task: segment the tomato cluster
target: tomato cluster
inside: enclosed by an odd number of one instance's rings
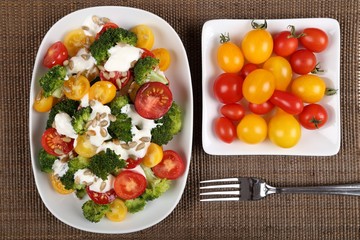
[[[214,121],[215,133],[219,139],[227,143],[231,143],[237,138],[249,144],[260,143],[268,137],[275,145],[286,148],[295,147],[301,136],[301,126],[308,129],[318,129],[326,123],[328,117],[326,109],[318,103],[325,95],[327,89],[324,80],[316,74],[320,71],[318,65],[316,55],[326,49],[328,44],[328,36],[323,30],[316,28],[304,28],[300,34],[295,34],[295,26],[289,26],[289,31],[285,30],[272,35],[266,28],[268,23],[260,24],[252,21],[253,29],[247,32],[239,45],[231,42],[229,35],[220,35],[220,45],[217,50],[217,59],[218,65],[224,72],[214,79],[213,90],[215,97],[221,104],[219,117]]]

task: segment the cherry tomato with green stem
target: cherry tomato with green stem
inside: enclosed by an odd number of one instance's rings
[[[220,42],[221,44],[218,49],[217,54],[217,61],[220,68],[225,72],[232,73],[236,73],[240,71],[244,64],[244,58],[243,54],[241,50],[237,45],[230,41],[229,33],[228,35],[221,34],[220,38]]]
[[[299,39],[302,35],[303,34],[298,35],[297,36],[295,32],[295,28],[292,24],[287,27],[291,30],[289,31],[283,31],[274,36],[274,48],[273,50],[276,55],[280,56],[285,57],[289,56],[297,50],[299,43]]]
[[[318,129],[325,125],[328,119],[328,114],[325,108],[319,104],[310,104],[305,106],[303,110],[299,115],[299,121],[302,126],[307,129],[312,130]]]

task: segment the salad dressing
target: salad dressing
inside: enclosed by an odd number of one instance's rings
[[[110,72],[112,71],[127,72],[132,66],[141,56],[144,51],[140,48],[135,47],[128,44],[117,44],[116,46],[112,47],[108,50],[108,52],[110,56],[108,60],[106,62],[104,66],[105,70]]]

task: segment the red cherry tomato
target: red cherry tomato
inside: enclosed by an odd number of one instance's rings
[[[289,92],[277,90],[275,90],[270,100],[271,103],[280,108],[284,111],[290,114],[295,115],[296,115],[302,112],[303,108],[303,102],[300,98],[293,94]]]
[[[59,134],[56,130],[55,128],[49,128],[43,133],[41,141],[42,146],[47,153],[57,156],[62,156],[60,155],[68,154],[73,148],[73,144],[74,140],[67,137]]]
[[[236,132],[236,128],[232,121],[225,117],[219,117],[215,122],[215,133],[219,139],[226,143],[232,143],[235,138],[237,133]]]
[[[301,49],[296,51],[291,55],[290,60],[290,64],[292,68],[293,71],[298,74],[303,75],[309,73],[315,69],[317,63],[316,61],[316,57],[313,52],[310,51],[306,49]]]
[[[117,195],[121,198],[126,200],[133,199],[139,196],[145,191],[146,187],[147,184],[146,179],[142,174],[129,170],[125,170],[121,172],[120,172],[118,176],[115,178],[114,185],[114,189]]]
[[[270,112],[274,107],[274,105],[269,101],[267,101],[261,104],[257,104],[249,102],[248,107],[251,112],[256,114],[259,115],[264,115]]]
[[[118,90],[122,89],[130,80],[132,76],[132,74],[130,70],[126,72],[113,71],[111,72],[104,71],[100,71],[99,76],[102,81],[109,81],[115,85]]]
[[[298,42],[299,42],[298,38],[294,35],[295,30],[293,26],[289,26],[291,29],[291,31],[283,31],[277,34],[274,38],[274,46],[273,50],[276,55],[284,57],[290,56],[291,54],[295,52],[298,47]]]
[[[95,203],[100,204],[106,204],[110,203],[116,199],[116,194],[114,190],[115,189],[110,189],[110,190],[104,193],[93,191],[88,187],[86,187],[86,191],[88,195]]]
[[[64,44],[60,41],[59,41],[57,42],[56,42],[50,46],[45,55],[43,61],[43,65],[48,68],[51,68],[56,65],[62,65],[64,61],[68,59],[68,52]]]
[[[243,79],[245,79],[246,78],[248,74],[257,69],[258,69],[258,66],[256,64],[250,63],[248,63],[244,65],[241,70],[239,74],[242,78]]]
[[[100,35],[102,35],[107,29],[112,28],[118,28],[118,25],[112,22],[108,22],[104,24],[100,31],[96,34],[95,39],[98,39]]]
[[[326,33],[322,30],[317,28],[305,28],[303,32],[304,36],[302,36],[299,40],[302,45],[307,49],[313,52],[319,53],[326,49],[328,45],[328,37]]]
[[[223,73],[216,78],[213,86],[213,90],[216,98],[221,102],[225,104],[237,102],[241,100],[243,96],[242,91],[242,87],[243,79],[238,75],[234,73]]]
[[[142,159],[141,158],[136,160],[132,158],[128,158],[126,161],[127,164],[126,169],[132,169],[138,166],[142,161]]]
[[[299,115],[299,121],[300,123],[304,128],[312,130],[321,128],[327,121],[328,119],[328,114],[325,108],[322,106],[318,104],[310,104],[305,106],[303,110]]]
[[[137,112],[143,117],[149,119],[157,119],[165,115],[170,108],[172,104],[173,99],[172,94],[168,86],[162,83],[158,82],[149,82],[142,85],[137,92],[134,105]]]
[[[240,121],[245,115],[245,111],[244,107],[240,104],[236,103],[230,103],[232,104],[227,104],[222,106],[220,109],[221,114],[233,121]]]
[[[174,180],[182,176],[185,171],[185,163],[178,153],[172,150],[165,150],[163,153],[163,157],[160,163],[158,164],[154,167],[152,169],[155,175],[160,178],[164,178],[172,180]]]

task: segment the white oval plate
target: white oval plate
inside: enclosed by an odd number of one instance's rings
[[[82,230],[101,233],[126,233],[138,231],[149,227],[161,221],[171,213],[178,203],[184,190],[188,174],[191,156],[193,123],[193,108],[192,89],[190,71],[187,56],[182,42],[173,28],[163,19],[147,11],[125,7],[105,6],[84,9],[69,14],[54,24],[45,36],[40,46],[36,58],[32,78],[30,100],[29,120],[31,153],[34,176],[38,191],[44,203],[51,213],[63,222],[69,225]],[[115,223],[104,218],[98,223],[92,223],[83,218],[81,206],[85,200],[78,200],[73,194],[67,195],[59,195],[53,190],[47,175],[39,170],[37,155],[41,147],[40,141],[48,115],[35,112],[32,107],[36,94],[40,89],[38,79],[47,71],[42,65],[42,59],[46,51],[51,44],[62,39],[69,30],[81,27],[85,18],[92,15],[96,15],[109,18],[114,22],[127,29],[139,24],[145,24],[152,28],[155,36],[154,48],[163,47],[169,49],[172,59],[171,67],[165,73],[171,82],[170,87],[173,93],[174,99],[184,111],[183,130],[163,149],[172,149],[178,152],[186,162],[186,171],[182,177],[172,182],[171,189],[158,199],[148,203],[143,211],[133,214],[128,214],[123,222]]]
[[[340,146],[340,55],[340,29],[339,24],[335,19],[323,18],[309,18],[305,19],[283,19],[267,20],[267,26],[270,33],[275,33],[286,30],[288,25],[294,25],[298,31],[307,27],[316,27],[324,30],[328,34],[329,40],[329,45],[325,51],[316,55],[318,61],[325,72],[320,75],[325,81],[328,87],[338,89],[337,94],[333,96],[324,98],[320,103],[324,105],[328,112],[328,121],[326,125],[318,130],[313,131],[302,128],[302,135],[300,141],[296,146],[287,149],[279,147],[271,143],[268,139],[259,144],[252,145],[244,143],[237,139],[231,144],[224,143],[215,136],[214,131],[214,121],[220,115],[219,111],[221,104],[215,99],[212,89],[215,78],[222,72],[216,62],[216,50],[219,45],[219,37],[221,33],[229,33],[232,41],[239,44],[246,33],[251,30],[251,20],[223,19],[215,20],[211,20],[205,23],[202,30],[202,71],[203,103],[202,138],[204,151],[209,154],[216,155],[294,155],[325,156],[334,155],[338,153]]]

